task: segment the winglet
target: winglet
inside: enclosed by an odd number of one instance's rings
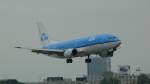
[[[14,48],[19,48],[19,49],[23,47],[16,47]]]
[[[21,47],[15,47],[13,48],[22,49],[31,50],[33,49]]]

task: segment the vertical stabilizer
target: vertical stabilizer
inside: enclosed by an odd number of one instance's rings
[[[49,43],[49,41],[48,34],[46,29],[42,23],[43,22],[37,22],[37,26],[39,31],[39,34],[42,45],[45,45]]]

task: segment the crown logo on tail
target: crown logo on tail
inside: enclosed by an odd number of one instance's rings
[[[41,35],[41,41],[49,40],[48,39],[48,35],[44,33]]]

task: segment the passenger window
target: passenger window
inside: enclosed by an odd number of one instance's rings
[[[94,41],[95,40],[95,36],[90,36],[89,39],[89,41]]]

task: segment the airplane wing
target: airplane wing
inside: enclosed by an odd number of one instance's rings
[[[14,48],[23,49],[30,50],[32,52],[37,53],[40,54],[38,53],[49,55],[56,55],[63,56],[65,50],[57,49],[33,49],[20,47],[16,47]]]

